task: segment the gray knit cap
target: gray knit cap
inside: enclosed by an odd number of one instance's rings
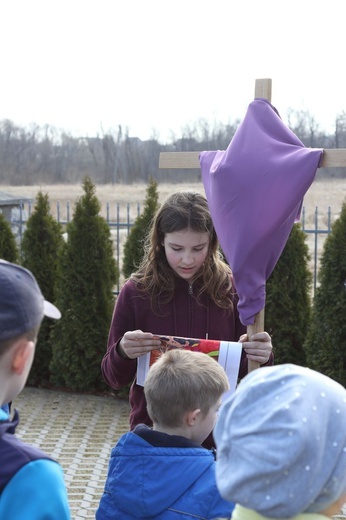
[[[289,518],[304,512],[316,513],[324,510],[346,493],[346,391],[344,387],[318,372],[291,364],[259,368],[246,376],[239,385],[236,391],[223,405],[214,432],[217,450],[216,478],[221,495],[226,499],[240,504],[270,518]]]

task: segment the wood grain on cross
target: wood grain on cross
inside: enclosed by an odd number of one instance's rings
[[[159,166],[160,169],[200,169],[199,156],[200,152],[195,152],[164,152],[160,153]],[[324,152],[321,167],[346,167],[346,149],[324,149]],[[255,98],[263,98],[271,102],[272,84],[272,79],[257,79],[255,83]],[[249,338],[255,333],[264,331],[264,308],[255,315],[254,324],[247,326],[247,333]],[[259,367],[259,363],[248,360],[248,370],[251,371]]]

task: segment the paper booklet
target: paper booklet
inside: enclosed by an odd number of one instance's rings
[[[180,337],[155,334],[155,338],[161,339],[161,347],[157,350],[151,351],[144,355],[137,358],[137,384],[143,386],[150,366],[152,365],[165,350],[169,350],[177,348],[182,348],[194,351],[202,352],[212,357],[223,367],[227,374],[230,386],[230,390],[224,395],[227,396],[234,392],[237,384],[242,348],[242,344],[238,342],[223,341],[219,340],[200,339],[184,338]]]

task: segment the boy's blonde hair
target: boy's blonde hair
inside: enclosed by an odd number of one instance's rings
[[[181,425],[185,413],[193,410],[200,409],[203,415],[207,414],[212,407],[229,387],[228,378],[223,368],[213,359],[206,354],[182,349],[167,350],[151,367],[144,385],[144,391],[147,403],[148,413],[153,422],[168,427],[176,427]]]

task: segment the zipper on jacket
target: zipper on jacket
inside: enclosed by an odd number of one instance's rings
[[[192,284],[189,284],[189,294],[192,295],[193,295],[193,288]]]

